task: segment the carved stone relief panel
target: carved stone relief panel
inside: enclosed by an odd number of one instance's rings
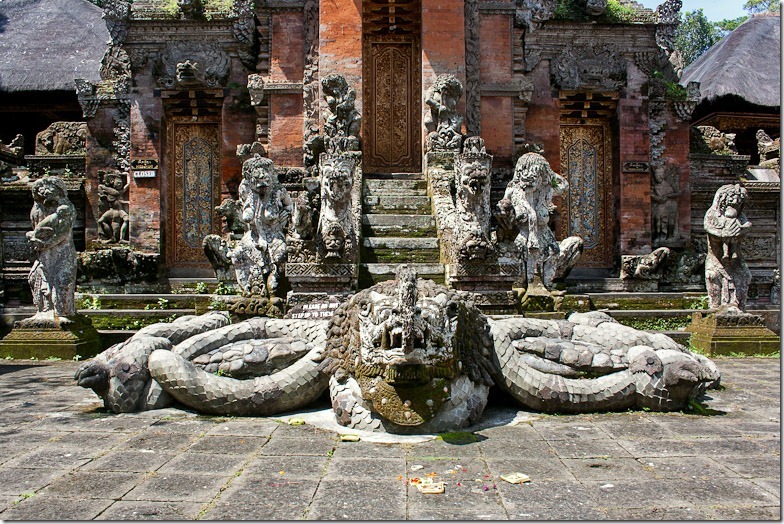
[[[626,62],[618,49],[608,45],[593,46],[577,48],[568,48],[552,61],[551,72],[554,82],[563,90],[585,90],[614,91],[626,84]]]

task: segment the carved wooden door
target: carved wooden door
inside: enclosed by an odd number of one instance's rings
[[[168,203],[168,216],[166,222],[167,254],[167,267],[172,268],[210,268],[203,249],[202,242],[206,235],[220,232],[220,224],[215,220],[214,209],[220,199],[221,143],[219,125],[215,123],[193,123],[175,120],[170,125],[168,141],[170,156],[167,185]]]
[[[421,171],[421,94],[420,39],[419,33],[420,9],[419,0],[375,0],[363,3],[363,73],[364,85],[363,102],[364,122],[363,129],[364,171],[380,173],[417,172]]]
[[[614,228],[612,197],[612,138],[609,122],[603,119],[596,119],[573,124],[562,120],[560,130],[560,160],[562,175],[569,181],[569,188],[563,199],[563,217],[561,231],[563,237],[574,235],[582,237],[584,241],[584,251],[576,266],[591,268],[610,268],[613,264]]]

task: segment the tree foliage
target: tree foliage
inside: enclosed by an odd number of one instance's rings
[[[781,9],[781,5],[778,0],[747,0],[744,5],[743,8],[751,14],[761,13],[765,12],[780,13]]]
[[[688,12],[681,14],[680,24],[676,32],[675,41],[676,49],[680,51],[685,65],[689,65],[711,47],[720,40],[719,30],[716,25],[708,20],[702,9],[697,9],[696,11]]]

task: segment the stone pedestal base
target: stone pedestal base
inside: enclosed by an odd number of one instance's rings
[[[271,298],[256,296],[249,297],[239,297],[233,298],[227,301],[230,314],[241,320],[262,316],[266,316],[276,318],[280,318],[284,316],[285,302],[282,298],[276,297]]]
[[[308,263],[286,263],[286,275],[294,293],[310,293],[314,292],[329,293],[336,293],[349,292],[355,289],[357,285],[358,269],[357,264],[330,264]]]
[[[66,319],[62,322],[51,320],[44,322],[39,320],[27,319],[16,322],[13,330],[0,341],[0,357],[9,357],[17,359],[28,359],[33,358],[41,360],[52,357],[60,358],[64,360],[71,360],[77,357],[81,359],[93,357],[101,351],[102,347],[99,335],[88,318],[78,315],[70,319]]]
[[[711,314],[693,313],[692,322],[685,330],[692,333],[690,340],[691,345],[711,356],[739,353],[750,355],[774,354],[780,350],[780,338],[765,326],[762,317],[742,312],[734,308],[723,307]]]
[[[540,277],[538,275],[533,278],[521,300],[521,309],[523,312],[546,311],[554,312],[555,306],[555,298],[551,292],[545,287]]]
[[[307,319],[326,319],[331,318],[336,309],[352,295],[349,293],[319,293],[321,292],[307,293],[295,292],[291,291],[287,297],[287,309],[286,318]]]

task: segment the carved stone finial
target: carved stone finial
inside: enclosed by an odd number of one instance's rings
[[[551,69],[554,82],[563,90],[616,90],[626,84],[626,65],[625,61],[616,47],[608,45],[596,45],[594,46],[567,48],[552,61]]]
[[[752,225],[743,212],[748,195],[747,190],[738,184],[729,184],[720,187],[715,194],[713,203],[706,213],[704,223],[708,241],[708,252],[705,264],[705,278],[710,308],[718,308],[724,305],[745,310],[751,273],[743,258],[741,247],[741,241]]]
[[[429,109],[425,114],[424,123],[428,133],[426,146],[428,151],[447,151],[460,152],[463,137],[462,132],[463,117],[457,110],[457,104],[463,92],[463,87],[460,81],[453,75],[439,75],[432,86],[427,91],[425,102]]]
[[[490,256],[493,248],[490,238],[490,220],[491,216],[490,205],[491,174],[492,156],[486,153],[483,140],[479,137],[470,137],[465,140],[463,153],[456,156],[455,165],[455,198],[456,220],[454,226],[455,243],[453,247],[456,251],[451,258],[463,262],[473,262],[485,260]]]
[[[516,0],[515,5],[515,25],[524,28],[530,32],[534,31],[540,25],[553,17],[557,4],[556,0]]]
[[[201,86],[211,88],[225,85],[228,77],[229,67],[229,57],[220,46],[212,44],[174,43],[168,45],[156,61],[153,71],[157,85],[165,89],[196,87]]]
[[[349,260],[354,260],[357,248],[357,232],[354,223],[354,216],[352,210],[352,195],[354,180],[354,172],[357,162],[355,156],[323,153],[319,164],[321,193],[320,198],[321,202],[317,235],[318,247],[321,258],[334,261]]]

